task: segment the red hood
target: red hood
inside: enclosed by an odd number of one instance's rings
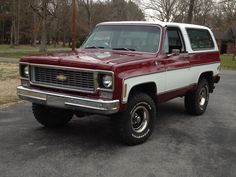
[[[93,49],[89,50],[79,50],[75,52],[55,53],[42,56],[33,56],[23,57],[20,62],[26,62],[42,64],[58,65],[69,66],[86,68],[97,69],[110,69],[112,66],[125,63],[129,63],[133,61],[141,60],[149,58],[154,56],[151,54],[144,54],[146,55],[136,52],[119,51],[103,50],[98,50]]]

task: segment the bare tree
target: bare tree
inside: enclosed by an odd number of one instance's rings
[[[12,17],[11,26],[10,41],[10,46],[13,47],[14,47],[15,44],[16,46],[16,13],[15,15],[16,9],[16,0],[12,0],[11,9]]]
[[[144,20],[145,18],[143,13],[141,9],[139,9],[139,6],[133,2],[131,1],[130,1],[127,3],[126,10],[125,10],[127,14],[126,16],[126,20]]]
[[[49,21],[51,21],[50,17],[54,18],[54,13],[57,6],[57,0],[41,0],[37,3],[32,3],[30,0],[31,4],[31,7],[36,14],[41,18],[41,44],[39,50],[43,52],[47,51],[47,46],[48,38],[47,40],[48,31]]]
[[[78,0],[78,5],[82,4],[80,3],[81,1],[87,13],[87,21],[89,29],[90,32],[92,29],[92,25],[93,11],[93,4],[94,4],[93,0]]]
[[[47,24],[47,8],[48,4],[47,0],[42,0],[42,16],[41,14],[42,20],[42,25],[41,36],[41,40],[40,51],[47,51],[47,26],[46,28]]]
[[[17,24],[15,36],[15,41],[16,45],[19,45],[20,35],[20,23],[21,15],[20,11],[21,5],[21,1],[19,0],[17,0],[17,4],[16,13]]]
[[[72,51],[74,51],[76,47],[76,40],[77,34],[77,30],[76,25],[77,27],[76,23],[77,19],[76,12],[77,14],[76,1],[74,0],[72,0],[72,23],[71,27],[72,37]]]
[[[209,25],[211,25],[211,21],[210,20],[213,13],[213,12],[212,8],[213,9],[215,8],[215,4],[214,4],[213,0],[196,0],[195,2],[193,18],[192,22],[196,24],[203,25],[211,26]]]
[[[193,16],[194,6],[195,0],[190,0],[189,4],[188,15],[187,19],[187,23],[192,23]]]
[[[47,49],[47,45],[53,43],[55,45],[62,41],[64,46],[66,42],[71,41],[71,29],[70,31],[72,13],[71,12],[71,0],[0,0],[0,42],[15,45],[17,42],[27,44],[31,43],[35,47],[37,41],[41,43],[40,50],[45,52]],[[137,4],[133,3],[134,0],[77,0],[78,4],[78,19],[76,24],[78,36],[75,42],[82,43],[83,41],[96,24],[104,21],[121,20],[144,20],[144,14]]]
[[[21,18],[20,7],[21,1],[19,0],[12,0],[11,3],[11,12],[12,16],[11,33],[11,46],[14,47],[12,46],[17,45],[19,44],[20,32],[20,16]]]
[[[219,6],[222,12],[222,14],[224,18],[225,22],[228,26],[233,26],[231,25],[236,23],[236,0],[222,0],[220,1],[219,2]]]
[[[152,18],[157,19],[163,21],[168,21],[166,22],[173,21],[177,21],[175,20],[180,18],[179,17],[183,15],[184,9],[186,9],[185,5],[186,4],[182,3],[186,1],[176,0],[149,0],[148,2],[144,0],[142,0],[143,5],[144,3],[144,8],[147,10],[152,10],[154,13],[155,14],[151,16]]]
[[[70,30],[68,29],[69,23],[71,21],[67,20],[70,18],[70,5],[68,1],[69,0],[61,0],[61,7],[59,12],[61,13],[58,14],[60,21],[60,27],[62,36],[63,48],[65,45],[67,36],[69,36]]]
[[[223,17],[224,25],[224,29],[227,29],[230,34],[228,37],[230,37],[230,40],[234,42],[234,46],[236,47],[236,0],[221,0],[219,3],[219,7],[221,10]],[[234,53],[236,53],[235,51]]]

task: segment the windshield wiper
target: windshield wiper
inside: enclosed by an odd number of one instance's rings
[[[131,51],[135,51],[135,49],[128,48],[124,48],[120,47],[122,48],[112,48],[112,50],[122,50]]]
[[[88,46],[90,47],[85,47],[85,49],[104,49],[104,47],[100,46]]]

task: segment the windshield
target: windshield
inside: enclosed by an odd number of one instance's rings
[[[118,50],[138,51],[145,52],[150,52],[154,53],[158,51],[159,47],[160,37],[160,28],[155,26],[144,26],[136,25],[138,26],[130,25],[115,25],[107,26],[109,25],[106,25],[102,26],[98,26],[83,45],[81,48],[96,48]]]

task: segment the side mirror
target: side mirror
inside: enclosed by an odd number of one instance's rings
[[[175,55],[179,55],[180,53],[180,49],[172,49],[172,53]]]
[[[168,57],[175,56],[179,55],[180,53],[180,49],[172,49],[171,52],[173,52],[167,55]]]

